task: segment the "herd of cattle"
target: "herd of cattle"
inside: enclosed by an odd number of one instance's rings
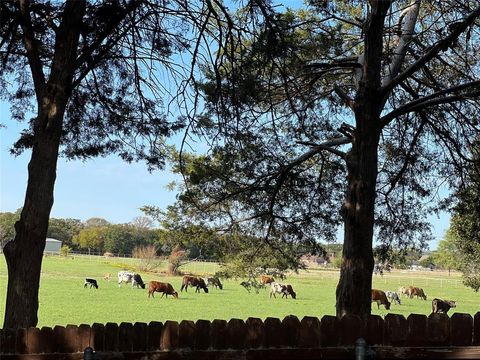
[[[297,295],[290,284],[282,284],[275,281],[273,277],[265,275],[261,275],[259,284],[255,281],[243,282],[240,285],[244,286],[249,292],[253,283],[265,288],[266,285],[270,285],[270,297],[276,297],[276,294],[282,294],[282,298],[288,298],[289,294],[295,300]],[[188,287],[194,287],[196,293],[202,290],[207,294],[209,291],[208,286],[223,289],[223,285],[217,277],[209,277],[205,278],[189,275],[185,275],[182,280],[181,291],[185,290],[187,292]],[[178,298],[178,292],[174,290],[173,286],[169,283],[154,281],[148,282],[148,297],[153,296],[155,292],[162,293],[161,297],[171,295],[175,298]],[[127,271],[120,271],[118,274],[118,284],[119,288],[123,283],[131,283],[133,287],[145,289],[146,285],[140,275],[140,274]],[[88,286],[98,289],[98,284],[96,280],[92,278],[86,278],[84,284],[84,289]],[[110,280],[112,274],[108,273],[104,275],[104,280]]]
[[[400,296],[403,295],[411,299],[416,296],[419,299],[427,300],[427,296],[422,288],[411,286],[406,287],[399,287],[398,292],[390,291],[384,291],[376,289],[371,289],[371,301],[377,303],[377,308],[380,308],[380,305],[384,305],[385,309],[389,310],[392,303],[396,303],[401,306]],[[432,313],[446,313],[452,308],[456,307],[456,302],[452,300],[445,300],[434,298],[432,301]]]
[[[419,299],[427,300],[427,296],[422,288],[411,286],[406,287],[400,287],[397,292],[388,290],[384,291],[376,289],[371,289],[371,301],[376,302],[379,310],[380,305],[384,305],[385,309],[389,310],[392,303],[401,304],[400,296],[405,296],[411,299],[415,297]],[[259,283],[256,279],[251,279],[240,283],[249,293],[252,288],[258,293],[260,289],[270,286],[270,297],[276,297],[276,294],[281,294],[283,299],[289,296],[296,300],[296,293],[290,284],[283,284],[275,281],[274,277],[267,275],[261,275]],[[186,275],[182,278],[181,292],[186,291],[190,285],[198,294],[202,289],[205,293],[209,292],[208,286],[223,289],[223,285],[217,277],[210,277],[204,278],[196,276]],[[169,283],[154,281],[148,282],[148,297],[153,296],[155,292],[162,293],[161,297],[171,295],[175,298],[178,298],[178,292],[174,290],[173,286]],[[118,284],[120,287],[122,283],[131,283],[133,287],[145,289],[146,285],[140,275],[136,273],[121,270],[118,274]],[[452,308],[456,307],[455,301],[435,298],[432,301],[432,313],[447,313]],[[90,286],[98,289],[98,284],[96,280],[91,278],[85,278],[84,287]],[[109,281],[111,274],[105,274],[104,279]]]

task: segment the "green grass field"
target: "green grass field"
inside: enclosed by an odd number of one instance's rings
[[[321,317],[335,314],[335,291],[338,280],[338,271],[319,269],[314,269],[298,274],[292,274],[283,282],[292,284],[297,294],[297,299],[270,299],[268,290],[261,290],[259,294],[249,293],[239,284],[242,279],[224,281],[224,290],[213,289],[208,293],[195,293],[193,289],[189,289],[188,293],[180,293],[181,277],[167,277],[161,274],[139,272],[146,283],[150,280],[170,282],[179,293],[179,299],[161,298],[159,294],[153,299],[147,297],[147,290],[132,289],[130,285],[119,287],[116,282],[116,273],[123,268],[131,267],[133,260],[108,259],[89,257],[77,258],[46,257],[43,262],[40,292],[39,327],[72,324],[86,324],[114,322],[144,322],[174,320],[223,319],[257,317],[263,319],[270,317],[283,318],[288,315]],[[378,310],[376,304],[372,304],[372,313],[384,316],[388,313],[403,314],[406,318],[410,313],[431,314],[431,300],[435,297],[457,300],[457,308],[450,311],[450,315],[457,312],[474,314],[480,310],[479,301],[480,295],[462,284],[459,274],[449,274],[441,272],[430,272],[420,273],[395,270],[383,277],[374,276],[374,287],[383,290],[397,290],[399,286],[412,285],[423,287],[428,297],[428,301],[402,298],[402,305],[393,304],[389,312],[382,307]],[[4,257],[0,256],[0,317],[3,322],[7,275]],[[218,265],[211,263],[191,263],[181,269],[203,275],[218,270]],[[95,277],[100,285],[98,290],[83,287],[84,277]],[[113,273],[112,281],[102,280],[105,272]]]

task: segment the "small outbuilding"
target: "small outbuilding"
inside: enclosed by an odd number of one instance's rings
[[[52,238],[46,238],[46,241],[45,252],[50,252],[59,253],[62,246],[62,241],[57,240]]]

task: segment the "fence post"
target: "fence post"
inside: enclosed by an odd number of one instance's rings
[[[356,341],[355,346],[355,360],[363,360],[365,359],[366,349],[366,341],[362,338],[360,338]]]
[[[98,359],[97,355],[93,350],[91,347],[86,347],[84,350],[84,360],[96,360]]]

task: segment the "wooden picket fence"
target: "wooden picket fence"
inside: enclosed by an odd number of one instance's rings
[[[393,358],[424,358],[428,359],[467,358],[480,359],[480,312],[473,317],[469,314],[455,313],[450,317],[444,314],[421,315],[411,314],[406,319],[403,315],[389,314],[383,318],[377,315],[371,315],[365,320],[355,316],[347,316],[340,319],[333,316],[299,318],[290,315],[282,319],[268,318],[263,321],[258,318],[222,320],[174,321],[142,323],[114,323],[86,325],[74,325],[12,330],[8,329],[0,330],[0,360],[84,359],[84,348],[91,347],[95,352],[92,359],[253,359],[289,359],[354,358],[357,339],[364,338],[368,347],[367,353],[378,359]]]

